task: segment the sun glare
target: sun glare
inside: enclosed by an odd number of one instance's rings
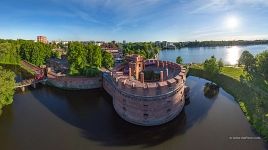
[[[239,21],[237,17],[231,16],[233,17],[229,17],[227,18],[225,24],[226,22],[226,27],[230,29],[234,29],[238,27],[239,23]]]
[[[227,53],[226,58],[227,64],[234,65],[238,63],[238,60],[240,56],[240,48],[237,46],[233,46],[227,49]]]

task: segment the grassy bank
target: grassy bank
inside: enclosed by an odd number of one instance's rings
[[[189,75],[195,76],[207,79],[216,83],[233,96],[239,104],[242,110],[251,124],[260,135],[268,142],[268,83],[262,76],[255,73],[249,73],[245,72],[242,68],[227,67],[223,67],[219,75],[215,76],[212,76],[203,70],[203,65],[192,65],[189,70]]]
[[[32,76],[36,75],[35,74],[35,72],[28,68],[23,66],[24,65],[19,65],[21,69],[25,71]]]
[[[3,66],[3,68],[8,69],[12,71],[16,74],[18,74],[22,73],[26,78],[30,78],[34,77],[35,73],[35,72],[26,67],[23,66],[23,65],[15,63],[1,63],[0,61],[0,66]]]

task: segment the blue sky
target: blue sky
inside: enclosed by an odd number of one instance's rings
[[[239,40],[268,39],[268,0],[18,0],[1,0],[0,11],[0,38],[10,38],[15,39],[19,38],[30,39],[35,39],[37,35],[46,35],[49,40],[100,40],[109,41],[113,40],[120,41],[124,40],[131,41],[160,41],[164,40],[171,41],[208,40]],[[229,18],[235,18],[236,24],[236,28],[230,28],[227,23]]]

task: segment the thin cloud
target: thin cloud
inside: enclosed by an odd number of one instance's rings
[[[194,14],[210,12],[216,12],[221,11],[234,10],[242,6],[253,7],[257,8],[262,7],[268,7],[268,0],[196,0],[190,5],[198,6],[189,11],[190,14]]]

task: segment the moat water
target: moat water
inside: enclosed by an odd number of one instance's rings
[[[256,55],[264,51],[264,50],[268,50],[268,45],[250,45],[248,46],[230,46],[210,47],[204,47],[188,48],[184,48],[173,50],[161,50],[159,56],[160,59],[163,60],[171,61],[175,62],[177,56],[181,56],[183,58],[183,62],[186,63],[200,63],[204,62],[207,58],[210,58],[213,54],[217,59],[221,59],[220,58],[224,61],[224,63],[231,65],[237,64],[237,61],[244,50],[247,50],[254,55]]]
[[[238,150],[236,149],[251,150],[253,149],[260,150],[267,148],[263,140],[259,139],[251,140],[233,140],[229,137],[258,137],[251,128],[249,124],[238,105],[234,100],[233,97],[221,89],[218,95],[214,99],[209,99],[204,96],[203,88],[207,80],[202,79],[195,77],[187,77],[187,85],[191,88],[190,97],[190,103],[186,106],[181,114],[172,121],[164,125],[153,127],[144,127],[133,125],[121,119],[116,113],[112,105],[112,98],[104,91],[98,90],[70,91],[66,91],[50,87],[40,86],[35,89],[30,89],[23,93],[18,91],[14,97],[14,101],[12,105],[6,107],[0,119],[0,144],[2,150],[46,150],[50,149],[67,150],[89,150],[120,149],[124,150],[133,149],[133,150],[140,149],[168,150],[177,149],[221,149]]]

